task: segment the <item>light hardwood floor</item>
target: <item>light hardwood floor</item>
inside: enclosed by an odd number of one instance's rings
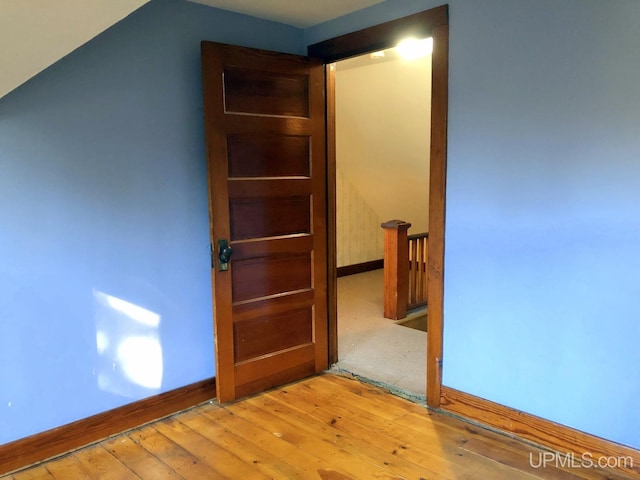
[[[226,405],[211,402],[127,432],[59,458],[1,478],[5,480],[50,479],[62,480],[73,479],[273,479],[338,480],[386,479],[390,480],[451,479],[511,480],[554,479],[570,480],[623,479],[627,477],[590,469],[532,468],[530,460],[538,464],[539,450],[507,437],[477,427],[394,396],[376,387],[334,374],[324,374]]]

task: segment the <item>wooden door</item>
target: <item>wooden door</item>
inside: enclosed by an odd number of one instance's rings
[[[322,63],[307,58],[209,42],[202,42],[202,60],[205,128],[208,161],[212,256],[217,393],[219,401],[224,402],[319,372],[328,367],[327,330],[326,191],[324,76]],[[221,240],[227,240],[233,252],[226,271],[220,262]]]

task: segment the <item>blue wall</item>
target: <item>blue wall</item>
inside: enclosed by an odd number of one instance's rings
[[[439,5],[437,0],[392,0],[304,31],[176,0],[155,0],[0,101],[0,444],[214,375],[208,245],[208,219],[198,42],[204,39],[303,54],[305,45]],[[640,138],[636,133],[640,120],[640,4],[633,0],[480,0],[450,0],[451,43],[446,251],[444,384],[640,449],[638,316],[640,245]]]
[[[5,443],[152,395],[211,377],[215,374],[213,344],[207,194],[199,56],[201,40],[205,39],[295,53],[304,53],[302,30],[177,0],[155,0],[0,100],[0,444]]]
[[[634,0],[520,0],[450,0],[450,84],[445,267],[444,384],[602,437],[640,448],[640,348],[640,134],[640,3]],[[439,0],[392,0],[306,30],[308,44],[439,5]]]

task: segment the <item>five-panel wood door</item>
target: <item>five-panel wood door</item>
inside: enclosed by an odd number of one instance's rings
[[[327,368],[328,358],[327,305],[325,116],[323,63],[308,58],[209,42],[202,42],[202,59],[205,128],[208,162],[212,255],[217,393],[219,401],[224,402],[319,372]],[[221,269],[219,240],[227,240],[233,252],[227,270]]]

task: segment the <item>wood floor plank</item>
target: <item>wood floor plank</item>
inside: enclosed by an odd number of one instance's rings
[[[293,393],[289,393],[282,397],[276,392],[256,399],[265,408],[285,418],[299,428],[305,429],[309,432],[322,432],[327,439],[336,437],[336,444],[341,446],[350,453],[393,473],[400,476],[410,476],[418,474],[427,474],[434,478],[451,478],[434,468],[434,463],[439,460],[428,452],[423,452],[432,462],[428,465],[421,458],[419,462],[412,461],[404,453],[407,449],[406,445],[393,439],[381,438],[377,424],[357,424],[349,419],[331,412],[326,412],[319,408],[313,409],[295,408],[306,404],[306,397],[300,397]],[[417,456],[412,460],[418,460]]]
[[[373,428],[378,436],[382,438],[381,442],[390,442],[389,447],[401,450],[405,455],[417,450],[419,456],[434,453],[433,444],[441,446],[439,456],[448,461],[456,461],[459,456],[457,449],[462,438],[459,431],[455,438],[443,438],[434,431],[433,415],[426,408],[422,408],[419,415],[415,416],[410,427],[399,427],[397,423],[398,419],[390,421],[371,413],[366,407],[366,402],[362,397],[355,395],[351,398],[344,396],[338,399],[318,388],[310,388],[306,385],[302,385],[296,389],[289,388],[285,390],[272,392],[269,396],[281,402],[293,405],[303,405],[307,414],[318,416],[321,420],[350,428],[353,435],[359,435],[366,439],[369,434],[369,430]],[[409,447],[415,438],[420,438],[425,447],[418,445]]]
[[[390,394],[383,389],[360,381],[339,375],[325,375],[318,377],[317,387],[320,387],[328,393],[339,398],[352,398],[352,394],[367,400],[366,404],[368,409],[376,414],[392,420],[405,415],[409,412],[421,414],[425,411],[426,407],[422,405],[410,402],[402,398]]]
[[[345,417],[357,420],[377,418],[380,426],[386,428],[384,436],[406,440],[407,431],[414,435],[425,435],[443,447],[443,451],[451,453],[471,439],[478,443],[490,442],[482,447],[482,452],[472,452],[468,447],[459,458],[449,455],[449,461],[456,463],[467,463],[465,456],[473,453],[479,457],[470,460],[492,469],[502,469],[498,464],[516,469],[535,477],[553,480],[568,480],[587,479],[592,480],[615,479],[618,475],[608,471],[593,469],[583,469],[578,472],[550,466],[541,471],[530,466],[529,455],[531,451],[536,455],[542,450],[497,433],[464,423],[450,416],[433,414],[424,407],[414,404],[407,404],[406,400],[396,397],[388,397],[385,402],[387,410],[383,415],[379,415],[380,405],[372,409],[371,415],[365,410],[360,409],[359,401],[372,399],[375,404],[379,402],[381,389],[370,385],[363,385],[344,377],[327,375],[312,384],[302,382],[290,385],[273,393],[278,394],[297,391],[313,390],[309,397],[309,404],[320,403],[324,406],[329,406],[331,411],[337,414],[342,411]],[[431,421],[426,427],[422,421],[426,414]],[[342,405],[347,405],[348,413],[341,410]],[[347,385],[345,389],[335,388],[339,385]],[[392,422],[384,419],[393,418]]]
[[[178,473],[160,459],[136,443],[126,435],[122,435],[104,441],[104,447],[141,478],[146,479],[161,479],[184,480]]]
[[[47,470],[44,466],[37,466],[27,470],[15,474],[11,477],[7,477],[10,479],[13,478],[13,480],[54,480],[54,477]]]
[[[531,451],[536,455],[543,450],[495,432],[463,422],[449,415],[431,415],[432,425],[422,430],[420,419],[424,417],[425,408],[416,404],[405,407],[406,400],[391,395],[386,403],[389,412],[385,415],[395,418],[393,422],[405,429],[436,437],[447,449],[451,449],[456,443],[460,446],[472,439],[478,444],[485,443],[478,455],[510,466],[546,480],[575,480],[579,479],[590,480],[613,480],[627,478],[609,470],[595,469],[572,469],[549,466],[543,470],[531,468],[528,455]],[[321,379],[322,391],[332,392],[336,385],[343,385],[347,388],[342,392],[341,399],[348,401],[354,395],[371,400],[379,405],[380,393],[376,387],[350,384],[353,380],[343,376],[325,376]],[[406,413],[397,417],[404,408]],[[470,451],[471,443],[466,450]]]
[[[633,480],[621,473],[594,469],[556,468],[535,469],[529,455],[537,455],[540,450],[526,443],[434,411],[392,395],[382,389],[347,377],[328,374],[304,380],[230,404],[207,403],[52,460],[0,478],[4,480],[50,480],[117,479],[232,480],[241,479],[306,480],[419,479],[440,480]]]
[[[274,455],[260,447],[248,441],[245,437],[241,436],[211,420],[200,412],[192,411],[180,416],[180,422],[204,436],[222,448],[232,452],[246,463],[271,478],[298,479],[305,479],[310,477],[304,471],[289,463],[283,458]]]
[[[389,413],[389,409],[382,410],[371,407],[371,403],[359,393],[351,393],[342,388],[340,394],[327,388],[323,385],[302,382],[270,393],[273,397],[289,404],[301,406],[305,412],[311,409],[321,415],[339,414],[346,418],[356,420],[365,425],[382,425],[393,426],[402,416],[402,412],[395,412]],[[418,413],[414,414],[414,426],[423,427],[415,431],[422,435],[430,436],[435,440],[440,440],[431,428],[432,416],[430,411],[423,407],[419,407]],[[295,402],[288,401],[292,396],[299,400]],[[413,404],[407,402],[407,408],[414,408]],[[425,425],[426,418],[429,422]]]
[[[205,478],[215,480],[233,480],[225,476],[209,465],[179,446],[156,430],[153,426],[150,425],[129,433],[129,438],[154,455],[159,458],[186,480],[197,480]]]
[[[71,457],[79,460],[80,464],[85,467],[89,474],[89,478],[104,480],[117,480],[140,479],[137,475],[123,464],[99,443],[95,448],[83,449],[73,453]],[[84,478],[79,475],[75,477],[70,478]]]
[[[96,475],[87,467],[73,454],[69,454],[48,463],[47,468],[52,475],[57,480],[62,480],[71,478],[80,480],[93,479]]]
[[[217,470],[230,479],[266,480],[269,478],[259,470],[246,463],[236,456],[234,452],[222,448],[212,441],[196,432],[174,418],[170,418],[154,426],[158,431],[193,455]]]
[[[321,415],[319,421],[331,429],[339,430],[344,438],[349,438],[352,445],[356,447],[355,451],[348,449],[353,455],[358,455],[358,450],[366,450],[371,457],[370,461],[383,465],[390,473],[403,477],[411,478],[417,475],[432,478],[441,478],[454,479],[463,478],[479,466],[484,466],[491,470],[494,478],[529,480],[536,478],[511,469],[504,465],[498,465],[487,459],[476,460],[473,465],[465,457],[455,453],[445,456],[430,444],[430,448],[421,448],[422,439],[418,436],[406,436],[400,439],[389,436],[387,431],[378,424],[359,423],[348,416],[336,415],[332,412],[326,412],[321,408],[311,411],[297,413],[291,410],[297,405],[309,405],[308,399],[303,396],[297,398],[295,392],[288,390],[289,394],[279,397],[280,405],[274,407],[289,419],[295,419],[299,426],[306,422],[315,432],[319,428],[307,419]],[[266,400],[277,396],[279,392],[274,392],[259,399]]]
[[[376,478],[399,479],[404,476],[394,474],[387,464],[393,460],[390,455],[380,456],[386,452],[379,451],[370,445],[366,446],[351,438],[345,438],[339,432],[320,422],[315,422],[310,418],[302,419],[293,415],[291,411],[272,409],[265,405],[264,395],[248,399],[240,404],[229,407],[237,414],[248,418],[252,417],[261,419],[262,424],[267,426],[277,435],[302,449],[311,450],[329,464],[339,471],[360,478]],[[413,474],[428,473],[436,479],[446,479],[433,472],[424,471],[420,472],[412,471]]]
[[[517,451],[495,443],[486,438],[476,436],[469,439],[459,447],[468,454],[477,455],[514,468],[538,477],[542,472],[531,465],[531,459],[536,458],[539,453],[538,449],[530,448],[529,452],[523,451]],[[552,480],[580,480],[584,478],[575,474],[553,467],[545,468],[545,479]]]
[[[537,460],[537,455],[542,454],[545,450],[496,432],[463,422],[451,416],[445,415],[433,415],[432,433],[437,433],[438,438],[444,443],[450,442],[458,444],[461,449],[493,460],[550,480],[615,480],[621,477],[609,470],[597,469],[579,469],[550,465],[545,468],[543,472],[531,466],[530,454]],[[420,424],[419,419],[423,416],[414,412],[409,412],[405,416],[397,418],[394,423],[411,431],[417,428]]]
[[[225,431],[230,430],[237,432],[240,437],[249,444],[266,451],[282,459],[286,459],[287,463],[302,471],[304,479],[327,478],[332,478],[344,480],[358,480],[358,478],[328,468],[327,463],[317,456],[314,451],[305,451],[288,442],[262,426],[251,421],[236,415],[226,409],[218,412],[203,411],[203,415],[213,422],[222,427]]]
[[[447,415],[432,415],[426,408],[416,404],[406,405],[406,400],[393,396],[385,400],[388,410],[386,417],[393,417],[393,424],[402,427],[401,431],[409,431],[429,436],[444,446],[446,451],[452,451],[456,446],[460,447],[473,440],[464,450],[468,453],[472,453],[471,447],[475,445],[477,450],[482,443],[481,452],[473,452],[479,456],[518,469],[531,475],[550,480],[576,480],[581,479],[590,480],[615,479],[616,475],[608,471],[593,469],[582,469],[578,472],[549,465],[543,472],[530,466],[529,453],[536,455],[542,450],[498,433],[463,423],[459,420]],[[334,394],[329,398],[335,398],[337,392],[341,390],[340,399],[349,402],[356,398],[370,399],[378,405],[372,410],[378,412],[380,392],[376,387],[363,385],[353,385],[351,379],[340,376],[324,376],[319,383],[324,388],[316,388],[316,390]],[[422,429],[423,424],[420,420],[426,415],[430,415],[431,424]],[[338,385],[347,387],[344,389],[335,389]],[[394,435],[389,430],[388,435]]]
[[[347,437],[351,439],[356,439],[365,444],[370,443],[383,450],[378,458],[387,458],[387,462],[391,465],[400,459],[404,459],[424,471],[431,471],[431,475],[444,475],[448,478],[454,478],[464,472],[465,468],[451,468],[450,464],[452,460],[456,462],[458,458],[455,452],[447,455],[433,448],[433,443],[428,443],[429,447],[422,448],[421,444],[423,439],[404,430],[398,433],[394,423],[380,418],[354,413],[357,406],[356,400],[352,400],[346,407],[326,396],[318,395],[318,392],[298,387],[270,393],[263,399],[272,399],[280,404],[277,408],[285,411],[289,417],[297,416],[286,410],[298,407],[301,421],[310,416],[338,430]]]

